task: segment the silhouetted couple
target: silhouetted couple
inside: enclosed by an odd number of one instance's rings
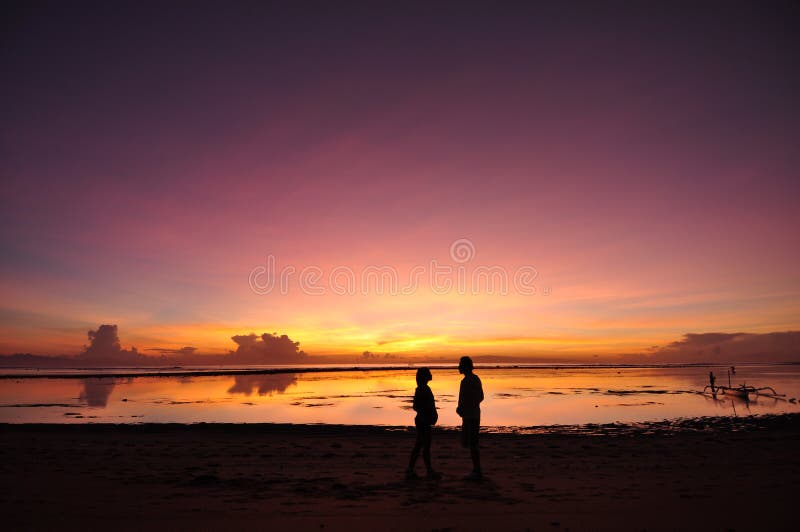
[[[470,449],[473,466],[472,472],[464,479],[477,480],[482,478],[479,449],[480,405],[484,397],[481,381],[473,372],[473,361],[467,356],[460,358],[458,372],[464,375],[461,382],[456,412],[462,419],[462,429],[461,438],[463,447]],[[427,471],[427,479],[437,479],[441,476],[432,468],[430,451],[431,445],[432,427],[438,420],[438,415],[433,394],[428,384],[433,379],[429,368],[419,368],[416,375],[417,386],[413,402],[413,408],[417,413],[415,420],[417,435],[415,445],[412,451],[407,472],[407,478],[416,478],[415,468],[416,462],[421,451]]]

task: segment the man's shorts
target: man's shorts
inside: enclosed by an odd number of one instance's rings
[[[462,443],[463,447],[468,448],[478,445],[480,419],[465,419],[462,420]]]

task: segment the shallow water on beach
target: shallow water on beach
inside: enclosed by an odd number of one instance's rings
[[[0,380],[0,423],[185,423],[208,422],[247,423],[311,423],[404,426],[413,424],[411,401],[415,386],[415,368],[400,370],[379,370],[231,375],[180,375],[158,376],[54,378],[20,378]],[[739,416],[800,412],[800,366],[763,366],[740,366],[730,382],[734,385],[770,386],[785,397],[750,396],[749,400],[702,393],[710,368],[717,376],[717,385],[728,385],[726,368],[688,367],[654,368],[478,368],[476,372],[482,379],[486,398],[482,406],[482,426],[497,428],[564,425],[649,422],[708,416]],[[440,425],[455,426],[461,423],[455,412],[460,376],[455,369],[434,369],[431,385],[440,413]]]

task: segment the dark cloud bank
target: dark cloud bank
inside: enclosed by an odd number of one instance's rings
[[[800,331],[787,331],[758,334],[741,332],[737,333],[692,333],[684,335],[683,339],[671,343],[665,346],[654,347],[649,354],[639,359],[640,362],[652,361],[682,363],[705,362],[717,363],[736,362],[800,362]]]
[[[27,354],[0,356],[0,366],[11,367],[106,367],[222,365],[260,365],[329,363],[335,361],[330,357],[311,357],[299,348],[300,344],[287,336],[274,333],[236,335],[231,338],[237,347],[226,355],[204,355],[196,353],[197,348],[189,346],[178,349],[151,349],[156,355],[143,355],[134,347],[128,350],[121,347],[117,325],[100,325],[97,330],[88,331],[89,344],[78,356],[39,356]],[[718,364],[752,362],[800,362],[800,331],[761,333],[688,333],[681,340],[662,346],[655,346],[645,353],[623,355],[606,359],[596,357],[591,359],[591,363],[666,364],[707,363]],[[336,362],[342,363],[405,362],[412,359],[402,359],[391,354],[379,355],[365,351],[361,356],[339,357]],[[491,363],[532,361],[541,362],[541,358],[489,356],[474,356],[477,362]],[[245,389],[257,389],[259,394],[273,387],[243,380],[237,386],[237,391],[245,393]],[[547,362],[586,362],[587,358],[557,359],[550,357]],[[436,361],[444,363],[452,358],[437,357]]]
[[[238,335],[231,338],[238,347],[225,355],[204,355],[196,353],[197,348],[189,346],[178,349],[151,349],[159,355],[143,355],[134,347],[128,350],[121,347],[117,325],[99,325],[97,330],[88,331],[89,343],[78,356],[42,356],[23,354],[0,356],[0,366],[13,367],[116,367],[188,365],[242,365],[297,364],[313,362],[304,351],[299,349],[299,342],[294,342],[286,335],[281,335],[265,333],[261,335]]]

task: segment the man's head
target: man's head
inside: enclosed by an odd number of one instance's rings
[[[467,374],[472,373],[473,369],[473,362],[471,358],[467,356],[465,356],[460,359],[458,370],[459,368],[459,373],[463,374]]]

